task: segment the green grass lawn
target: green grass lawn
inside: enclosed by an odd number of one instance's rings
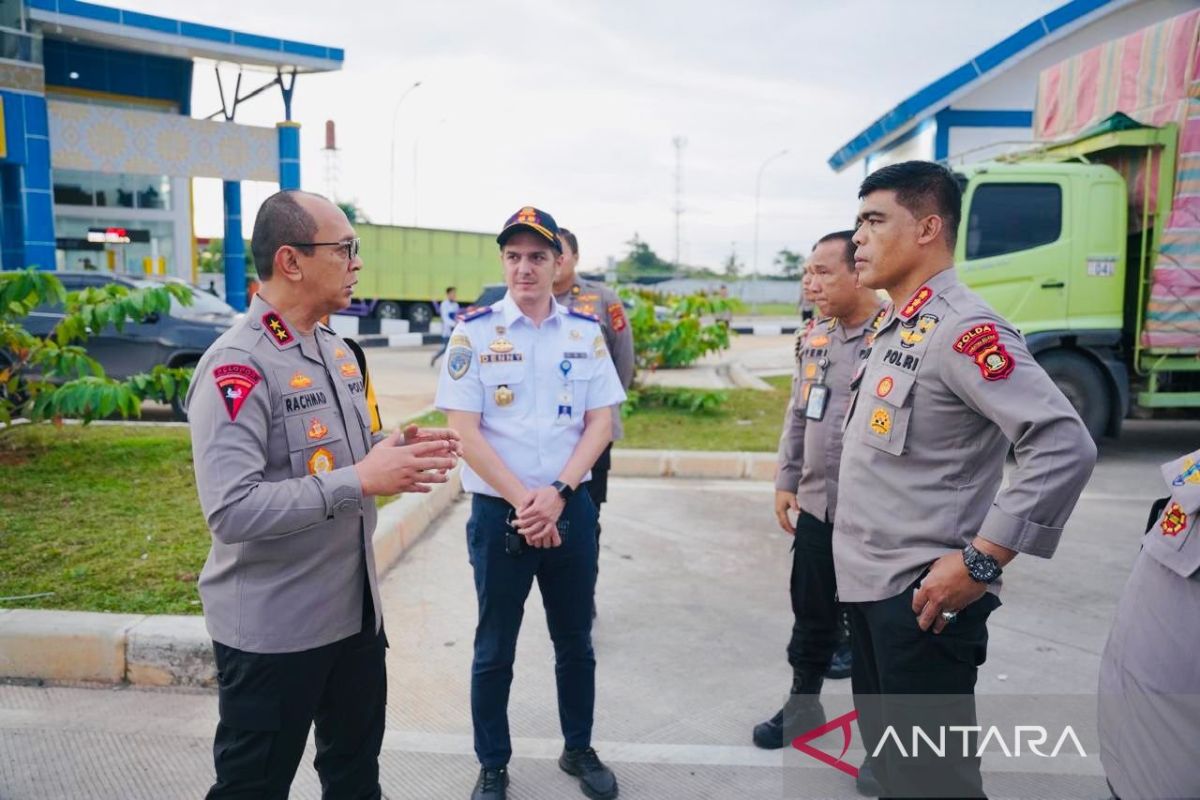
[[[51,596],[0,601],[0,609],[16,607],[145,613],[201,613],[196,583],[211,543],[195,492],[188,429],[144,426],[77,426],[25,425],[0,434],[0,598],[53,592]],[[726,404],[712,413],[691,413],[664,407],[643,408],[626,420],[626,436],[621,448],[775,451],[791,378],[785,376],[768,379],[774,391],[730,390]],[[416,420],[423,426],[444,426],[445,416],[436,411]],[[378,498],[381,505],[395,498]]]
[[[790,316],[799,318],[799,312],[796,303],[759,303],[756,307],[749,303],[744,303],[745,308],[742,313],[749,316]]]
[[[184,428],[124,426],[74,426],[26,425],[0,434],[0,597],[53,592],[51,597],[0,602],[0,607],[52,608],[143,613],[200,613],[196,580],[209,548],[210,537],[200,511],[193,478],[188,431]]]

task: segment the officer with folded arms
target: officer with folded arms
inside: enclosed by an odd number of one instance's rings
[[[787,655],[794,675],[789,699],[777,715],[753,728],[753,742],[761,748],[778,749],[798,733],[823,725],[826,720],[819,698],[825,676],[838,643],[842,617],[838,604],[831,542],[837,492],[842,424],[849,406],[851,379],[868,345],[869,327],[881,310],[881,303],[874,291],[858,285],[850,230],[826,234],[815,245],[806,268],[809,290],[820,313],[814,324],[805,328],[797,337],[797,364],[780,442],[774,509],[781,529],[793,536],[790,585],[793,625]]]
[[[526,206],[510,217],[497,239],[508,291],[503,300],[462,316],[450,340],[435,402],[463,438],[463,488],[474,494],[466,539],[479,604],[471,682],[471,703],[476,753],[481,765],[472,800],[498,800],[506,796],[511,745],[507,709],[516,645],[525,602],[535,578],[538,582],[555,651],[558,706],[565,746],[558,766],[579,780],[583,793],[594,800],[618,797],[617,780],[591,747],[595,683],[595,660],[591,640],[592,610],[597,567],[596,508],[585,486],[591,467],[612,440],[612,407],[626,399],[597,317],[563,308],[552,297],[552,283],[563,252],[557,225],[548,213]]]

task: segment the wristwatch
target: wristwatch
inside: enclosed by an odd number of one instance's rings
[[[561,481],[556,480],[551,484],[563,501],[568,502],[576,491],[569,485]]]
[[[994,557],[977,549],[972,544],[968,544],[962,551],[964,563],[972,579],[980,583],[991,584],[1001,576],[1002,568]]]

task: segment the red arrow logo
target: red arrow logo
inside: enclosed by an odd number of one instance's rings
[[[798,736],[792,742],[792,747],[855,778],[859,776],[859,768],[842,760],[849,748],[852,737],[851,722],[858,718],[858,710],[853,710],[823,725]],[[843,733],[843,745],[841,753],[836,758],[807,744],[836,729],[841,729]]]

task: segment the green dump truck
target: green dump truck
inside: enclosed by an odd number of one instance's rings
[[[434,303],[442,301],[446,286],[456,286],[460,304],[465,306],[479,296],[485,285],[504,280],[494,234],[369,224],[360,224],[354,226],[362,241],[361,254],[364,265],[360,273],[352,304],[344,313],[381,319],[407,319],[413,331],[425,331],[436,312]]]
[[[1045,71],[1040,78],[1033,134],[1042,146],[994,161],[956,168],[963,178],[963,210],[956,255],[962,279],[1023,331],[1031,351],[1076,407],[1094,437],[1119,434],[1122,419],[1134,412],[1147,416],[1157,409],[1200,409],[1200,101],[1188,97],[1196,75],[1196,45],[1200,9],[1104,45]]]

